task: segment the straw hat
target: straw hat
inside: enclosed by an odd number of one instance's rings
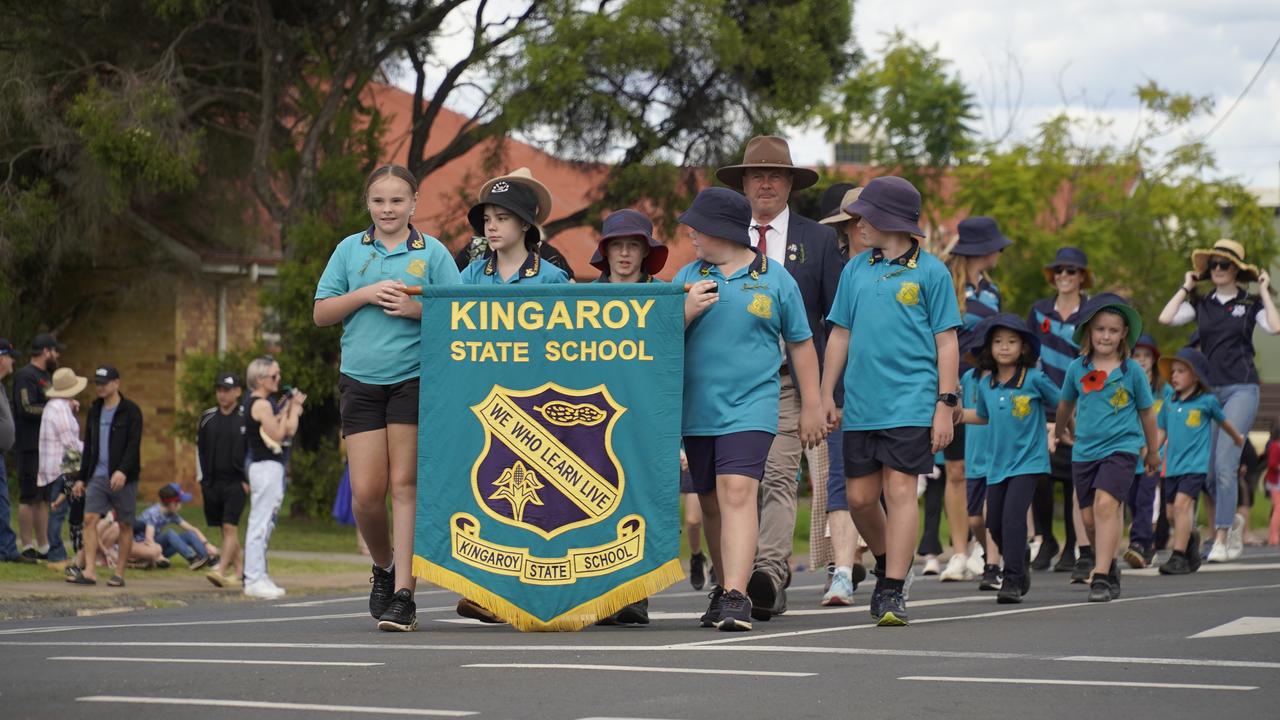
[[[541,226],[549,217],[552,205],[552,197],[547,187],[542,183],[534,178],[530,170],[526,167],[521,167],[504,175],[489,179],[481,187],[479,202],[485,203],[484,197],[495,184],[501,181],[505,181],[525,186],[532,191],[537,201],[537,207],[533,217],[533,224]]]
[[[1244,262],[1245,253],[1243,245],[1233,240],[1227,239],[1221,239],[1214,243],[1213,249],[1198,249],[1193,251],[1191,256],[1192,264],[1197,274],[1207,279],[1207,269],[1210,257],[1215,256],[1225,258],[1237,266],[1238,272],[1237,280],[1248,282],[1257,280],[1260,273],[1258,267]]]
[[[88,378],[77,376],[73,370],[64,367],[58,369],[53,373],[51,387],[44,394],[49,398],[71,398],[80,394],[87,387]]]

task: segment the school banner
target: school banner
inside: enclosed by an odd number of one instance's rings
[[[683,361],[683,291],[678,285],[654,283],[424,287],[423,304],[418,483],[414,574],[472,599],[521,630],[577,630],[679,581],[679,446]]]

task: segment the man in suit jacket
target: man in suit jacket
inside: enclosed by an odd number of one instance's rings
[[[798,284],[819,358],[824,355],[827,332],[825,319],[832,305],[842,268],[834,229],[789,211],[788,203],[791,192],[812,186],[819,179],[816,171],[793,165],[786,139],[764,135],[749,140],[743,163],[718,169],[716,175],[721,182],[744,193],[752,207],[753,217],[750,229],[751,243],[771,260],[782,263]],[[784,359],[780,372],[779,427],[768,458],[759,493],[759,537],[754,569],[748,587],[755,619],[765,620],[786,610],[785,588],[790,582],[790,561],[797,506],[797,478],[803,449],[797,433],[801,402]],[[823,475],[815,482],[825,482],[826,446],[822,445],[810,451],[811,469]]]

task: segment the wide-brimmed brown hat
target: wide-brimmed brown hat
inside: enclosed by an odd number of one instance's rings
[[[1258,267],[1244,262],[1245,252],[1243,245],[1233,240],[1227,239],[1219,239],[1211,249],[1198,249],[1193,251],[1191,257],[1192,263],[1196,273],[1207,278],[1206,272],[1210,257],[1215,256],[1225,258],[1237,266],[1238,270],[1237,279],[1243,281],[1256,281],[1259,277],[1260,272]]]
[[[742,190],[745,171],[749,169],[778,168],[790,170],[793,176],[792,191],[808,188],[816,183],[819,178],[818,173],[808,168],[796,166],[792,161],[788,143],[785,139],[775,136],[756,136],[749,141],[745,150],[743,163],[719,168],[716,172],[716,178],[729,187]]]
[[[549,217],[552,205],[552,197],[547,187],[542,183],[534,178],[530,170],[526,167],[520,167],[504,175],[489,179],[481,187],[479,202],[484,203],[484,196],[496,183],[503,181],[523,185],[532,191],[537,201],[537,207],[533,217],[534,224],[541,226]]]
[[[858,219],[859,216],[849,214],[847,208],[852,205],[860,196],[862,191],[862,187],[854,187],[846,192],[843,196],[839,204],[839,209],[834,213],[823,218],[818,221],[819,223],[833,225],[842,223],[851,220]]]
[[[44,393],[47,398],[72,398],[84,391],[88,383],[88,379],[77,375],[71,368],[59,368],[53,373],[50,388]]]

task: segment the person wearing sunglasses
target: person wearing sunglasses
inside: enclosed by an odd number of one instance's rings
[[[1061,552],[1055,571],[1086,575],[1092,566],[1092,551],[1087,537],[1076,524],[1080,512],[1073,499],[1070,447],[1057,447],[1053,433],[1056,408],[1046,407],[1051,455],[1051,473],[1041,480],[1033,501],[1034,532],[1039,542],[1030,569],[1042,571],[1048,569],[1055,555]],[[1035,301],[1028,315],[1028,327],[1041,344],[1040,366],[1044,373],[1061,388],[1067,367],[1079,354],[1079,347],[1073,340],[1079,310],[1088,298],[1084,291],[1092,287],[1094,281],[1085,251],[1074,247],[1063,247],[1058,249],[1052,262],[1044,266],[1043,273],[1047,283],[1054,289],[1054,295]],[[1061,547],[1054,534],[1055,494],[1054,482],[1063,485],[1065,538]],[[1080,557],[1075,556],[1078,543]]]
[[[1195,249],[1190,256],[1193,270],[1186,273],[1183,282],[1161,312],[1158,322],[1178,327],[1195,321],[1199,335],[1200,349],[1208,359],[1208,383],[1219,401],[1230,424],[1246,434],[1253,425],[1259,402],[1259,377],[1254,360],[1253,332],[1258,327],[1271,336],[1280,333],[1280,315],[1270,293],[1269,274],[1245,262],[1245,249],[1241,243],[1228,239],[1220,239],[1209,249]],[[1213,544],[1207,558],[1210,563],[1239,559],[1243,551],[1244,516],[1237,511],[1238,471],[1241,448],[1219,427],[1211,447],[1210,473],[1205,490],[1210,499],[1207,508],[1215,529]],[[1205,297],[1196,292],[1196,282],[1212,281],[1213,291]],[[1256,281],[1259,289],[1256,295],[1247,292],[1247,284]]]

